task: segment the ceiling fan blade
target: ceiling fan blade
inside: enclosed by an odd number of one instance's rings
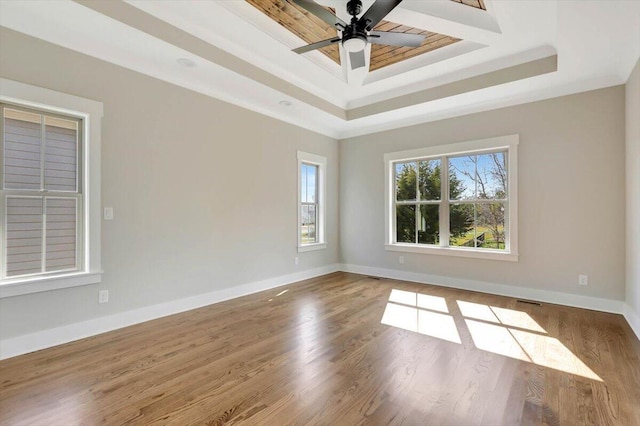
[[[376,0],[373,4],[358,21],[359,24],[364,23],[367,30],[371,30],[390,12],[399,4],[403,1],[401,0]]]
[[[324,8],[313,0],[291,0],[292,2],[308,11],[322,20],[328,24],[334,26],[337,24],[341,25],[342,27],[346,27],[347,25],[344,21]]]
[[[366,66],[365,59],[364,49],[358,52],[349,52],[350,61],[351,69],[353,70]]]
[[[371,31],[369,35],[369,43],[388,45],[399,46],[417,47],[421,45],[426,36],[425,35],[417,34],[394,32],[375,31]]]
[[[307,45],[294,49],[292,49],[292,51],[299,54],[302,53],[328,46],[341,40],[339,37],[335,37],[337,38],[328,39],[318,42]]]

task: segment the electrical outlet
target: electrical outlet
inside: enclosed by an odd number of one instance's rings
[[[404,264],[405,262],[404,256],[399,256],[399,262],[400,264]]]
[[[112,207],[105,207],[104,210],[104,220],[113,220],[114,216],[114,212]]]
[[[299,263],[299,257],[296,256],[294,259],[295,266],[296,265],[300,264]]]
[[[588,275],[579,275],[579,279],[578,284],[582,286],[588,286]]]
[[[109,291],[107,290],[100,290],[98,296],[98,303],[102,304],[103,303],[107,303],[109,300]]]

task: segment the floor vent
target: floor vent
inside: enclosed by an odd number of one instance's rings
[[[526,300],[522,300],[518,299],[517,302],[522,303],[534,305],[538,306],[542,306],[541,303],[533,301]]]
[[[368,276],[367,278],[375,280],[379,280],[382,278],[373,276]]]

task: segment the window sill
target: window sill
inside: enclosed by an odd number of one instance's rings
[[[4,298],[66,288],[101,283],[102,272],[76,272],[68,274],[51,276],[45,276],[16,279],[6,279],[0,281],[0,298]]]
[[[444,247],[432,246],[433,247],[405,244],[385,244],[385,250],[390,251],[409,252],[413,253],[430,254],[450,256],[495,260],[518,262],[518,254],[514,253],[492,250],[482,250]]]
[[[298,246],[297,251],[300,252],[305,252],[324,249],[327,247],[327,243],[317,243],[313,244],[310,244],[306,245]]]

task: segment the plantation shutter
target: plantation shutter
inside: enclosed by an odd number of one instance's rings
[[[2,193],[4,208],[2,220],[5,230],[3,237],[3,276],[8,278],[53,272],[78,270],[80,266],[79,244],[81,240],[79,219],[83,200],[79,184],[80,120],[46,113],[3,105],[3,148]]]
[[[40,116],[33,114],[26,114],[23,119],[4,118],[4,189],[12,189],[39,190],[41,186],[41,166],[42,144]]]
[[[44,169],[45,175],[44,179],[45,189],[52,191],[76,191],[77,157],[77,130],[72,128],[68,128],[70,123],[65,120],[59,120],[54,118],[46,117],[45,124],[45,137],[46,143]]]
[[[26,197],[7,197],[6,204],[7,216],[6,239],[6,276],[12,276],[30,274],[42,272],[43,225],[43,199]]]

